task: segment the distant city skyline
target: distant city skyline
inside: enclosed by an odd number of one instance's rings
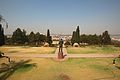
[[[48,28],[49,29],[50,29],[51,34],[72,34],[72,33],[76,28],[79,24],[80,28],[80,33],[83,34],[100,34],[106,30],[110,33],[108,34],[120,34],[120,0],[0,0],[0,15],[2,15],[4,19],[5,18],[9,25],[9,29],[5,29],[5,34],[12,34],[18,27],[27,31],[27,33],[30,33],[31,31],[38,32],[46,34]]]

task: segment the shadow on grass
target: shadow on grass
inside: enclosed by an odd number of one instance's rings
[[[32,63],[34,64],[25,64],[27,63],[31,61],[32,60],[25,60],[27,61],[22,60],[18,62],[10,62],[9,64],[5,64],[6,66],[7,67],[0,68],[0,80],[5,80],[12,75],[15,71],[19,69],[24,68],[24,69],[30,67],[28,66],[32,66],[31,65],[36,67],[36,64]]]
[[[115,66],[116,68],[120,70],[120,66]]]

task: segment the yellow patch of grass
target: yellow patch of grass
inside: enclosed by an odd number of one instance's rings
[[[54,53],[56,48],[52,47],[18,47],[20,46],[16,47],[18,46],[14,47],[8,47],[2,46],[4,47],[0,47],[0,51],[4,52],[5,53],[32,53],[45,54],[49,54]]]

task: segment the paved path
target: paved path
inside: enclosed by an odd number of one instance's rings
[[[70,58],[114,58],[119,56],[120,54],[68,54],[67,56]]]
[[[117,54],[68,54],[67,51],[67,50],[64,46],[63,51],[64,55],[68,55],[66,56],[64,57],[67,58],[114,58],[119,56],[120,54],[119,53]],[[24,53],[5,53],[6,56],[13,57],[24,57],[37,58],[57,58],[58,56],[59,48],[57,48],[55,52],[55,54],[30,54],[26,53],[28,54]]]

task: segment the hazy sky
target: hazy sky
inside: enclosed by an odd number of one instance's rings
[[[75,30],[78,25],[80,26],[80,30],[83,35],[83,33],[88,34],[95,34],[95,33],[99,34],[106,30],[108,30],[110,34],[120,34],[120,0],[0,0],[0,14],[7,20],[9,24],[9,28],[5,30],[6,35],[7,34],[11,34],[18,26],[19,28],[27,30],[28,34],[31,31],[33,31],[42,33],[46,33],[46,29],[50,29],[51,33],[60,34],[72,34],[73,30]]]

